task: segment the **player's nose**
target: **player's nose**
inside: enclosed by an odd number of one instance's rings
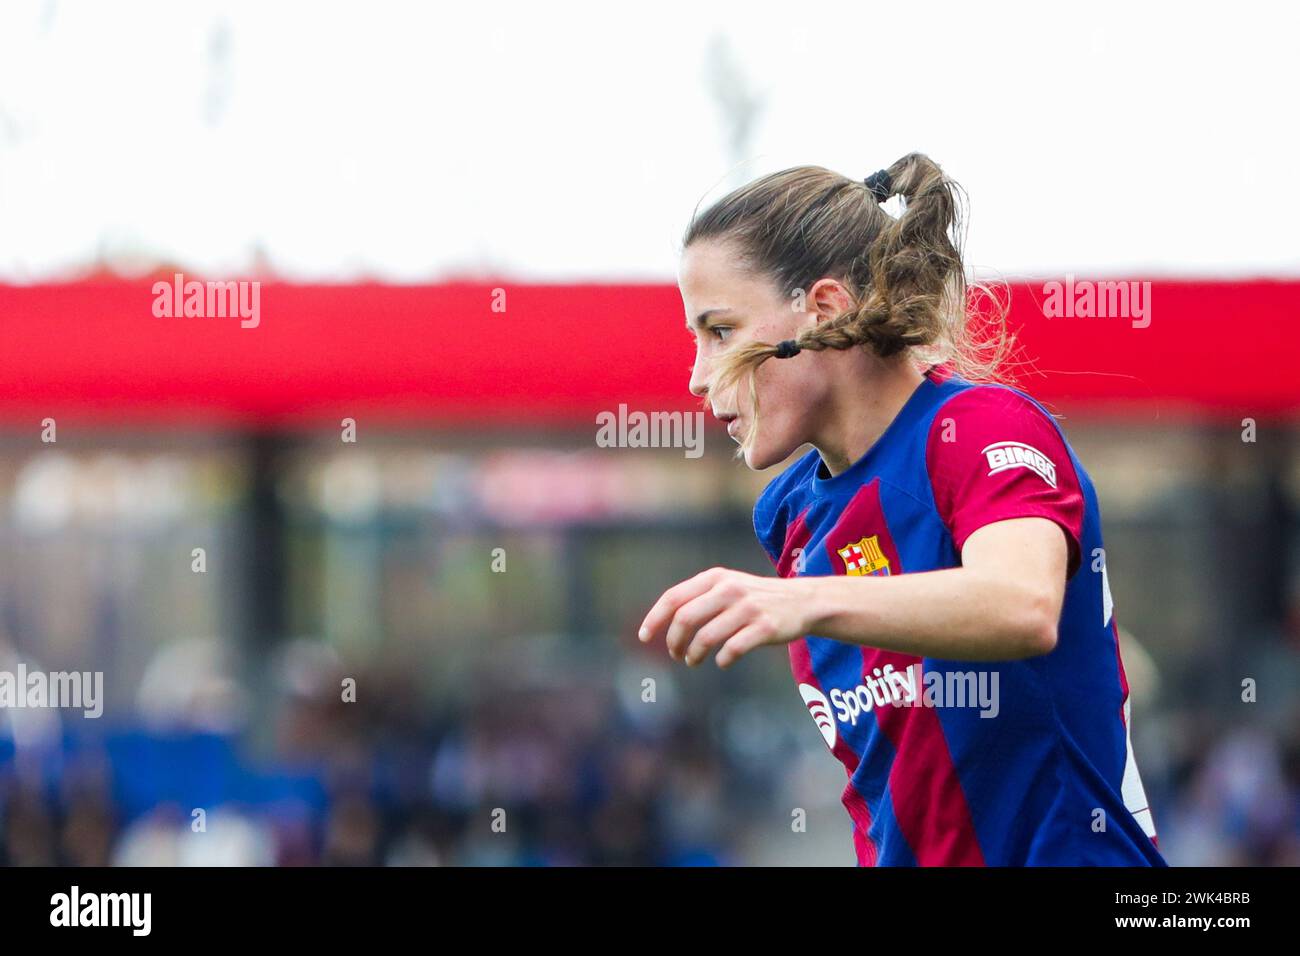
[[[697,352],[696,358],[692,368],[689,384],[689,391],[697,397],[704,397],[708,390],[708,371],[706,367],[706,360]]]

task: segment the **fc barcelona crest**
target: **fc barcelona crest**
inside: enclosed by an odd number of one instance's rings
[[[889,561],[880,548],[877,535],[873,535],[839,549],[838,553],[845,563],[845,574],[851,576],[864,576],[869,575],[886,576],[890,574]]]

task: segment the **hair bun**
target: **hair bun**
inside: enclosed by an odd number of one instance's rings
[[[865,178],[863,182],[878,203],[883,203],[893,195],[893,185],[892,178],[887,170],[882,169]]]

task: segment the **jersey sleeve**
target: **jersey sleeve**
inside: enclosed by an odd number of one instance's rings
[[[1042,517],[1054,521],[1065,533],[1069,550],[1068,577],[1079,567],[1084,509],[1083,493],[1066,444],[1052,420],[1028,398],[1012,390],[995,386],[969,388],[944,404],[934,418],[927,441],[927,463],[935,504],[959,554],[967,538],[979,528],[998,521],[1026,517]]]

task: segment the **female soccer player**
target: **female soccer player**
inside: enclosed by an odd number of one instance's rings
[[[1120,656],[1094,487],[1051,415],[1026,394],[991,381],[1006,333],[978,341],[967,329],[968,305],[954,185],[930,159],[914,153],[860,182],[814,166],[763,176],[696,215],[685,236],[678,283],[697,350],[689,389],[710,404],[752,470],[782,462],[804,443],[813,447],[765,487],[754,509],[754,529],[781,577],[768,578],[717,567],[668,589],[645,617],[640,640],[664,638],[671,657],[695,666],[712,653],[723,668],[762,645],[786,644],[797,687],[826,743],[849,773],[844,795],[859,865],[1164,865],[1130,743],[1128,689]],[[904,199],[897,219],[879,205],[894,194]]]

